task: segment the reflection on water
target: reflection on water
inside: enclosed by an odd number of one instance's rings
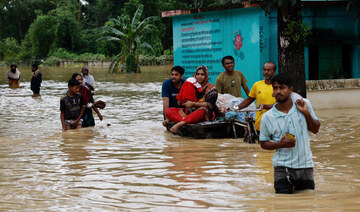
[[[96,211],[100,210],[185,211],[219,210],[238,211],[258,210],[260,211],[287,210],[295,207],[298,211],[309,210],[321,211],[336,210],[356,210],[360,204],[360,165],[359,161],[360,147],[358,140],[360,128],[360,109],[315,111],[322,121],[320,133],[312,136],[312,146],[315,164],[315,175],[316,189],[292,195],[274,195],[271,161],[272,152],[262,150],[258,145],[244,144],[241,139],[217,139],[197,140],[179,137],[165,131],[162,125],[161,84],[169,75],[169,67],[157,67],[145,68],[142,74],[129,74],[107,75],[105,69],[90,70],[96,81],[96,98],[104,101],[108,104],[102,112],[105,121],[100,122],[96,117],[96,127],[62,132],[59,111],[59,99],[67,90],[67,80],[78,68],[42,68],[44,80],[41,95],[33,98],[29,83],[31,76],[30,69],[20,67],[22,78],[18,89],[10,89],[5,79],[0,79],[1,106],[0,115],[0,211],[15,210],[49,210],[60,211],[77,209],[82,211],[91,210]],[[6,75],[6,69],[0,69],[1,77]]]

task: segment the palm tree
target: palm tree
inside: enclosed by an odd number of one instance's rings
[[[126,73],[140,73],[139,58],[139,54],[141,50],[147,48],[153,51],[152,45],[141,41],[145,33],[151,32],[152,28],[156,28],[152,23],[159,18],[155,16],[148,17],[141,21],[140,20],[143,10],[143,6],[144,5],[140,4],[135,13],[132,20],[122,17],[113,18],[109,20],[110,24],[107,26],[103,27],[103,33],[109,34],[97,40],[114,41],[119,41],[122,47],[120,53],[116,55],[109,66],[108,73],[113,73],[121,66],[122,71],[125,63]]]

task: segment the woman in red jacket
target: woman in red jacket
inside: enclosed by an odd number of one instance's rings
[[[202,88],[202,92],[196,92],[197,101],[187,101],[181,105],[187,109],[183,110],[182,108],[170,108],[165,111],[166,118],[170,121],[177,123],[170,129],[171,132],[176,133],[178,132],[179,128],[187,124],[191,124],[200,122],[205,121],[213,120],[218,111],[216,104],[218,93],[214,85],[208,82],[209,72],[206,66],[199,66],[196,70],[194,76],[196,79],[196,81],[200,83]],[[187,110],[187,113],[183,112]]]

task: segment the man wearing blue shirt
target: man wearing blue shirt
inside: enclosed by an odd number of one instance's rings
[[[280,73],[272,78],[273,94],[277,103],[268,111],[264,114],[261,120],[260,131],[260,140],[262,149],[276,150],[272,159],[274,170],[274,186],[277,193],[292,193],[295,191],[315,188],[313,173],[314,164],[312,158],[312,153],[310,147],[310,139],[308,130],[315,134],[319,131],[320,123],[314,112],[309,100],[301,98],[295,100],[291,98],[293,90],[293,82],[290,76],[285,73]]]
[[[165,81],[162,86],[163,107],[163,114],[165,114],[165,112],[168,108],[173,107],[181,107],[178,103],[176,97],[178,94],[184,81],[182,78],[185,71],[181,66],[174,66],[171,70],[171,78]],[[163,125],[165,126],[168,121],[165,116],[165,119]]]

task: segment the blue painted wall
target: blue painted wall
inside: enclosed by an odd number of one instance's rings
[[[248,86],[251,87],[254,83],[262,78],[262,65],[268,60],[270,52],[269,45],[269,18],[265,16],[263,11],[258,8],[245,8],[223,11],[209,12],[177,16],[173,17],[174,57],[174,65],[182,65],[185,69],[185,78],[192,76],[198,65],[205,65],[209,68],[210,76],[210,82],[214,84],[218,74],[224,71],[221,62],[223,56],[230,55],[235,58],[235,69],[242,71],[248,81]]]
[[[221,62],[222,56],[231,55],[235,58],[235,69],[242,71],[247,79],[249,88],[257,81],[263,79],[262,74],[262,67],[265,62],[271,61],[278,65],[277,37],[277,14],[274,9],[267,17],[260,8],[245,8],[229,10],[182,15],[173,17],[174,55],[174,65],[181,65],[186,69],[185,78],[192,76],[197,66],[201,65],[205,65],[209,68],[210,74],[210,82],[214,83],[218,74],[224,71]],[[351,45],[351,58],[350,71],[353,78],[360,78],[360,35],[359,31],[360,25],[358,19],[354,19],[352,13],[347,13],[345,7],[332,7],[304,7],[303,14],[303,21],[313,27],[314,34],[309,37],[305,44],[304,55],[305,57],[306,79],[309,79],[309,45],[317,44],[319,48],[319,78],[324,79],[330,76],[329,71],[338,69],[342,64],[342,54],[344,45]],[[235,45],[237,37],[241,37],[241,43]]]

